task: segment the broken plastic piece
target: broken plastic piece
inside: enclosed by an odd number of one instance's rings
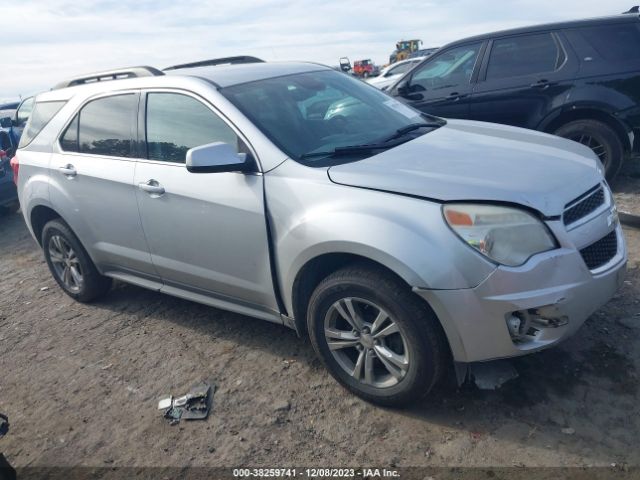
[[[169,397],[161,398],[158,404],[158,409],[160,410],[164,410],[171,407],[173,404],[173,397],[171,396],[167,396]]]
[[[188,393],[182,396],[175,398],[173,396],[163,397],[159,402],[158,409],[165,410],[164,417],[170,420],[170,424],[174,425],[182,419],[189,420],[207,419],[211,406],[213,393],[216,385],[212,386],[205,382],[201,383],[194,385]]]

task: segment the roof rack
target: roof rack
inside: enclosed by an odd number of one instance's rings
[[[206,60],[195,62],[171,66],[163,69],[163,71],[210,66],[251,63],[264,63],[264,60],[251,56],[234,56],[232,57],[227,57],[223,58]]]
[[[53,90],[98,82],[133,78],[165,75],[163,72],[155,68],[148,66],[140,66],[138,67],[133,67],[93,73],[60,82],[53,87]]]

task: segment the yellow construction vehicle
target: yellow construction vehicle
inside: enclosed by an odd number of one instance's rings
[[[421,48],[422,41],[418,39],[412,40],[402,40],[396,43],[396,49],[391,55],[389,60],[389,64],[406,59],[410,54],[415,52]]]

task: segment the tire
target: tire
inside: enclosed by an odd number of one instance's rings
[[[373,403],[388,406],[399,406],[416,401],[428,394],[440,379],[447,366],[447,348],[445,338],[435,314],[413,294],[408,286],[399,279],[381,269],[364,264],[355,264],[337,271],[326,278],[317,286],[310,299],[307,317],[307,325],[312,345],[329,372],[339,383],[358,396]],[[361,334],[356,334],[349,321],[339,311],[348,312],[350,301],[361,320]],[[388,319],[376,326],[375,317],[383,318],[386,313]],[[398,331],[375,339],[376,335]],[[383,353],[389,358],[382,362]],[[344,348],[335,348],[338,343]],[[371,372],[367,380],[367,371]],[[384,364],[391,364],[391,369]],[[330,340],[334,348],[329,345]]]
[[[100,274],[81,243],[65,222],[60,219],[54,219],[45,224],[42,233],[42,247],[47,264],[55,280],[67,295],[80,302],[87,303],[104,296],[109,290],[112,283],[111,279]]]
[[[598,156],[602,162],[605,168],[605,177],[609,182],[616,177],[622,165],[625,154],[623,143],[618,135],[611,127],[604,123],[596,120],[585,120],[572,121],[566,124],[557,129],[554,133],[559,136],[576,141],[590,147]]]

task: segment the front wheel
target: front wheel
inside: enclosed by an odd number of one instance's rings
[[[71,297],[80,302],[89,302],[103,296],[111,287],[111,279],[100,274],[86,251],[78,239],[65,222],[59,219],[48,222],[44,227],[42,233],[42,246],[47,264],[54,278],[61,288]]]
[[[624,148],[622,142],[616,132],[605,123],[595,120],[586,119],[573,121],[566,124],[557,129],[554,133],[559,136],[578,142],[590,148],[598,157],[604,166],[606,180],[610,181],[614,179],[618,173],[622,165],[624,157]]]
[[[413,294],[408,286],[391,274],[367,265],[354,265],[335,272],[320,283],[312,295],[309,306],[307,320],[311,341],[317,353],[334,378],[353,393],[371,402],[389,406],[398,406],[419,399],[428,393],[441,377],[446,365],[445,339],[434,313]]]

